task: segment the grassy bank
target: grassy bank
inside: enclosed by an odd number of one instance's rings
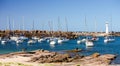
[[[37,66],[35,65],[40,66],[55,66],[53,65],[48,63],[42,64],[35,64],[37,65],[31,64],[26,64],[22,63],[10,62],[0,62],[0,66]]]

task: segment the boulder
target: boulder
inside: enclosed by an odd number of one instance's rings
[[[106,55],[101,55],[100,58],[111,60],[113,60],[116,56],[117,55],[109,54],[104,54]]]
[[[101,55],[99,53],[95,53],[93,54],[92,55],[93,58],[96,58]]]

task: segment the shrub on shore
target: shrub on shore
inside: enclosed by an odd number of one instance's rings
[[[34,66],[32,65],[31,65],[20,63],[8,62],[0,62],[0,66]]]

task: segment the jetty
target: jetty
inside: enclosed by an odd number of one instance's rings
[[[43,37],[52,37],[50,36],[59,37],[64,37],[70,39],[75,39],[79,37],[80,36],[88,35],[93,36],[106,36],[106,33],[104,32],[76,32],[68,31],[70,32],[66,31],[68,32],[60,31],[45,31],[39,30],[29,31],[25,30],[27,31],[19,30],[13,30],[15,31],[11,30],[0,30],[0,37],[2,37],[9,36],[7,37],[14,35],[21,36],[19,35],[24,35],[26,37],[31,38],[32,36]],[[120,32],[111,32],[108,34],[116,36],[120,36]]]

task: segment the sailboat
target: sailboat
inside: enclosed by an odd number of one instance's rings
[[[14,18],[13,21],[13,33],[11,37],[10,35],[10,39],[12,43],[19,43],[20,40],[19,39],[18,35],[15,35],[14,30]],[[19,40],[19,41],[18,42],[18,40]]]
[[[28,38],[24,36],[24,31],[22,34],[22,35],[19,36],[19,39],[24,41],[25,40],[29,39]],[[24,15],[23,18],[23,26],[22,24],[23,31],[25,30],[24,21]],[[18,41],[19,41],[19,40],[18,39]],[[20,42],[21,42],[21,41],[20,40]]]
[[[86,43],[86,47],[90,47],[94,46],[93,41],[92,41],[88,39],[87,41],[86,39],[85,45]]]
[[[39,37],[38,42],[42,43],[40,42],[45,42],[47,40],[44,38],[40,38]]]
[[[65,38],[62,38],[58,39],[58,42],[59,44],[64,43],[69,41],[69,39]]]
[[[57,43],[53,40],[51,40],[50,43],[52,45],[56,44]]]
[[[49,21],[50,32],[51,32],[52,36],[49,40],[50,44],[52,45],[56,44],[56,41],[54,37],[53,38],[53,22],[50,23]],[[51,23],[52,23],[52,24],[51,25]],[[52,31],[51,31],[51,30],[52,30]]]
[[[37,42],[36,39],[39,39],[33,35],[32,39],[31,39],[26,43],[31,44],[35,44]],[[33,21],[32,30],[34,30],[34,19]]]
[[[106,23],[106,35],[104,41],[105,43],[115,41],[115,38],[111,35],[109,35],[109,32],[108,23]]]
[[[1,44],[4,44],[8,42],[4,40],[3,40],[2,39]]]
[[[17,42],[15,43],[19,44],[23,43],[23,35],[22,37],[20,36],[15,35],[14,32],[13,30],[13,37],[12,35],[10,38],[11,40]],[[23,18],[23,31],[24,29],[24,16]],[[13,20],[13,29],[14,31],[14,18]]]
[[[91,40],[94,41],[98,41],[100,39],[98,37],[94,36],[93,36]]]
[[[88,37],[90,36],[86,36],[86,31],[85,33],[85,37],[83,39],[77,40],[77,42],[78,44],[83,43],[85,43],[86,47],[90,47],[94,46],[93,41]],[[85,25],[87,31],[86,17],[85,15]]]
[[[44,35],[42,35],[38,40],[39,43],[46,42],[47,38],[46,39]],[[44,30],[44,23],[42,23],[41,25],[42,27],[43,32]]]
[[[10,43],[10,39],[9,36],[4,36],[6,37],[1,37],[1,44],[3,44]],[[7,26],[7,30],[11,31],[10,21],[10,17],[8,15],[7,18],[8,25]]]
[[[64,43],[69,41],[69,39],[68,39],[64,37],[65,38],[61,37],[58,39],[58,42],[59,44]],[[67,18],[65,18],[66,28],[68,33],[68,27],[67,22]],[[58,21],[59,23],[59,20]]]
[[[85,37],[80,37],[82,38],[81,40],[79,36],[79,39],[77,40],[77,44],[84,43],[85,43],[87,39],[86,38],[86,31],[85,33]],[[85,18],[85,27],[86,29],[84,30],[87,30],[86,18],[86,15]]]
[[[95,35],[94,34],[91,40],[94,41],[98,41],[100,39]],[[95,33],[97,33],[96,30],[96,25],[97,27],[96,20],[96,16],[95,18]]]
[[[53,45],[57,43],[57,39],[52,36],[49,40],[51,42],[49,43]]]
[[[77,39],[77,44],[84,43],[85,43],[86,39],[86,37],[83,37],[81,40],[80,37],[78,41]]]
[[[22,44],[23,42],[23,40],[19,39],[17,40],[16,41],[17,44]]]
[[[94,46],[93,42],[90,38],[89,40],[89,36],[86,36],[86,40],[85,41],[86,47],[90,47]],[[87,31],[87,26],[86,19],[86,15],[85,18],[85,23],[86,29]]]
[[[31,44],[37,43],[36,42],[36,41],[31,39],[32,40],[30,40],[26,43]]]

